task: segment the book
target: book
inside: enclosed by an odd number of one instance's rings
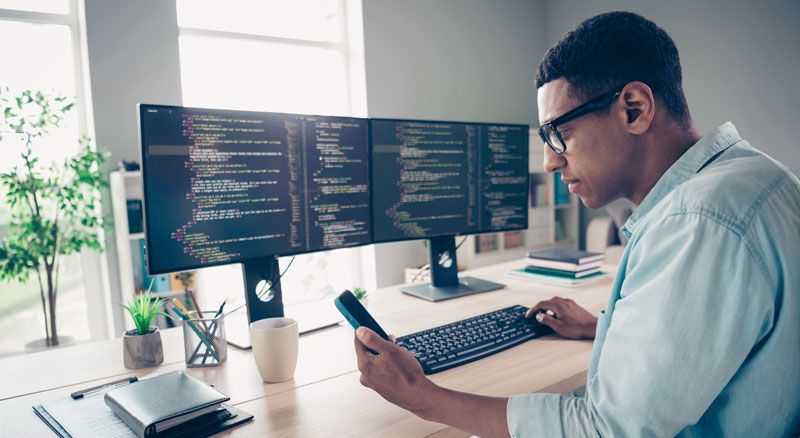
[[[603,253],[583,251],[561,248],[551,248],[537,251],[531,251],[527,254],[529,261],[534,260],[541,260],[562,262],[576,265],[580,265],[592,262],[601,261],[605,258]]]
[[[564,205],[570,203],[570,194],[569,190],[568,185],[561,181],[561,172],[555,172],[554,176],[555,180],[554,191],[554,205]]]
[[[129,230],[129,234],[143,233],[143,223],[142,200],[133,199],[126,201],[128,222]]]
[[[547,268],[530,265],[525,268],[526,272],[543,275],[547,275],[566,278],[572,278],[572,279],[585,277],[600,271],[600,266],[590,268],[580,271],[573,271]]]
[[[523,268],[507,271],[505,276],[516,278],[521,278],[541,283],[569,287],[577,287],[596,282],[604,279],[608,277],[607,273],[600,271],[588,275],[584,277],[575,279],[555,276],[532,273]]]
[[[595,262],[587,263],[579,265],[571,263],[534,259],[526,259],[530,266],[554,269],[559,270],[576,272],[598,267],[602,266],[603,261],[601,260]]]
[[[183,371],[174,371],[110,390],[104,396],[105,404],[140,438],[156,437],[171,429],[196,419],[203,423],[207,422],[216,424],[226,419],[222,403],[228,401],[229,397],[210,386],[187,374]]]

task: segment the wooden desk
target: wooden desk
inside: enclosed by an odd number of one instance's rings
[[[131,375],[143,377],[181,369],[204,381],[211,383],[231,397],[231,403],[254,415],[254,420],[219,436],[274,436],[435,437],[439,438],[470,436],[465,432],[421,419],[385,401],[373,391],[361,386],[354,353],[352,327],[343,324],[301,336],[298,364],[294,379],[278,384],[262,383],[251,352],[229,347],[227,362],[215,368],[185,368],[181,330],[177,328],[163,331],[165,361],[158,367],[134,371],[123,368],[121,339],[84,344],[0,360],[0,437],[55,436],[32,411],[32,405],[67,396],[74,391]],[[397,287],[385,288],[371,293],[368,308],[387,332],[400,336],[516,304],[528,306],[556,295],[571,298],[595,314],[606,305],[611,279],[574,289],[549,286],[503,276],[508,269],[524,267],[523,260],[468,271],[462,274],[505,283],[505,289],[436,303],[432,303],[401,293]],[[496,396],[538,392],[566,392],[584,384],[592,342],[565,340],[555,336],[546,336],[472,363],[432,375],[437,384],[457,390]]]

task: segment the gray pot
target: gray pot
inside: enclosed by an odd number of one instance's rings
[[[124,333],[123,344],[123,351],[124,367],[131,369],[136,369],[152,367],[157,365],[163,362],[163,350],[161,337],[157,327],[151,327],[149,332],[144,335],[139,335],[136,329],[130,330]]]

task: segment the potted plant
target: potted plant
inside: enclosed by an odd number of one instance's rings
[[[59,261],[61,256],[81,252],[84,248],[102,250],[99,229],[103,227],[104,219],[99,208],[99,190],[107,185],[100,168],[108,155],[93,151],[86,136],[79,139],[80,151],[62,163],[54,163],[49,166],[42,165],[33,150],[33,143],[48,134],[50,129],[59,127],[66,113],[74,107],[74,100],[59,95],[27,90],[14,96],[7,87],[0,87],[0,144],[4,138],[15,139],[24,145],[21,155],[22,164],[0,175],[0,184],[8,191],[4,200],[11,212],[9,235],[0,240],[0,280],[27,282],[31,273],[35,273],[39,284],[46,337],[43,344],[47,346],[60,344],[56,321],[56,300],[58,291]]]
[[[131,298],[127,305],[122,305],[130,314],[136,328],[126,331],[123,338],[123,357],[125,367],[132,369],[147,368],[160,364],[163,360],[163,347],[158,327],[151,327],[151,322],[156,315],[161,315],[172,318],[160,310],[164,299],[152,297],[149,290]]]

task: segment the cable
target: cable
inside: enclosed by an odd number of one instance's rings
[[[270,284],[270,285],[267,289],[256,293],[257,297],[260,299],[271,290],[275,285],[280,283],[281,278],[285,275],[294,261],[295,257],[293,256],[288,264],[284,270],[279,276],[276,282]],[[231,314],[237,311],[246,306],[246,303],[245,303],[228,312],[225,313],[226,316]],[[273,264],[270,262],[270,270],[268,278],[272,277]]]
[[[284,270],[279,276],[276,282],[272,283],[267,289],[257,293],[258,298],[260,299],[271,290],[274,286],[280,282],[280,280],[286,273],[294,261],[295,257],[293,256],[288,264]],[[273,277],[272,276],[272,272],[273,264],[271,264],[270,269],[269,278]]]

